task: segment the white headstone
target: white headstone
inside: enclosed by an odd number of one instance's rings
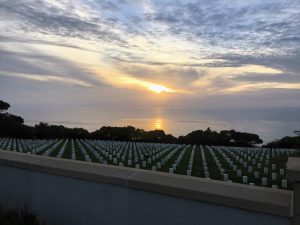
[[[261,169],[261,163],[257,163],[257,168],[260,169]]]
[[[287,189],[287,185],[288,186],[287,180],[282,180],[282,188]]]
[[[275,180],[273,181],[277,180],[277,174],[276,173],[272,173],[272,180]]]
[[[176,164],[172,164],[173,169],[175,172],[176,168]]]
[[[251,173],[252,173],[252,166],[249,166],[248,168],[248,172]]]
[[[284,174],[284,169],[281,168],[280,171],[280,175],[283,176]]]
[[[267,186],[267,178],[263,177],[262,180],[262,186]]]
[[[237,171],[237,165],[233,165],[233,171]]]
[[[222,167],[220,170],[221,175],[224,175],[225,171]]]
[[[159,162],[157,162],[157,169],[160,170],[161,168],[161,163]]]
[[[228,174],[224,174],[223,177],[224,181],[228,181]]]
[[[132,165],[132,160],[129,159],[127,164],[130,166]]]
[[[205,178],[210,178],[209,172],[204,172]]]
[[[247,176],[243,176],[243,183],[246,184],[248,183],[248,177]]]
[[[113,163],[116,164],[117,164],[117,158],[113,158]]]

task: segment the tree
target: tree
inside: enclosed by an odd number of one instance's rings
[[[0,101],[0,113],[2,113],[6,111],[10,108],[10,105],[8,103],[1,100]]]

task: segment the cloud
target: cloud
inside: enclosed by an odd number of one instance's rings
[[[85,105],[79,115],[94,114],[94,120],[102,111],[101,118],[110,117],[112,113],[128,112],[127,117],[138,117],[140,112],[150,117],[166,110],[168,116],[181,117],[177,120],[184,120],[186,115],[192,116],[186,120],[200,120],[198,108],[232,107],[237,109],[242,106],[249,105],[255,110],[258,106],[270,106],[267,112],[272,112],[271,106],[284,107],[299,104],[300,38],[300,25],[299,21],[300,7],[298,0],[262,0],[241,1],[217,0],[213,1],[201,0],[146,0],[142,1],[120,0],[29,0],[25,1],[9,0],[0,0],[0,46],[1,96],[8,96],[20,104],[36,94],[34,88],[38,88],[39,92],[49,102],[59,100],[63,106],[64,102],[73,102],[74,106],[71,110],[64,106],[67,112],[75,112],[78,104]],[[151,85],[158,90],[164,87],[178,92],[168,95],[161,95],[158,99],[147,92]],[[50,117],[57,111],[61,114],[60,108],[53,107]],[[61,117],[52,120],[65,120]],[[296,113],[293,109],[288,115]],[[49,95],[50,91],[55,97]],[[17,91],[10,93],[12,89]],[[108,113],[105,117],[105,109]]]
[[[289,84],[289,83],[293,84],[296,83],[300,84],[300,75],[288,74],[264,74],[253,74],[249,73],[244,75],[234,77],[233,80],[241,82],[250,83],[248,82],[255,83],[262,83],[266,82],[273,83],[285,83]]]
[[[103,84],[94,78],[96,75],[85,69],[81,68],[73,63],[69,61],[39,52],[32,49],[24,49],[22,53],[20,48],[19,52],[3,50],[0,50],[0,60],[1,76],[7,76],[23,78],[37,81],[48,82],[60,82],[65,84],[76,85],[83,87],[103,86],[101,85]]]
[[[45,82],[59,82],[71,85],[77,85],[83,87],[88,87],[88,88],[92,87],[92,84],[84,81],[82,80],[66,77],[60,76],[45,75],[31,74],[13,73],[5,72],[1,74],[0,75],[27,79],[36,81]]]
[[[102,19],[96,14],[92,14],[93,10],[89,6],[85,6],[75,1],[66,1],[65,5],[59,1],[48,2],[46,1],[33,1],[21,2],[13,0],[11,1],[1,1],[1,6],[0,11],[4,20],[7,21],[15,27],[27,32],[36,33],[40,33],[44,35],[50,35],[65,36],[89,40],[98,39],[107,42],[116,42],[119,44],[125,44],[127,42],[114,32],[112,27],[115,26],[108,21]]]

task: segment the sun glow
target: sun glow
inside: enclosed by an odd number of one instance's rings
[[[160,94],[162,92],[175,92],[175,91],[171,89],[164,86],[155,84],[152,84],[148,86],[148,88],[149,90],[158,94]]]

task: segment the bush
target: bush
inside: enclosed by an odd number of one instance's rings
[[[39,220],[36,214],[32,212],[29,208],[27,203],[25,203],[22,207],[14,208],[10,208],[0,205],[0,224],[3,225],[45,225],[45,223],[40,221]]]

